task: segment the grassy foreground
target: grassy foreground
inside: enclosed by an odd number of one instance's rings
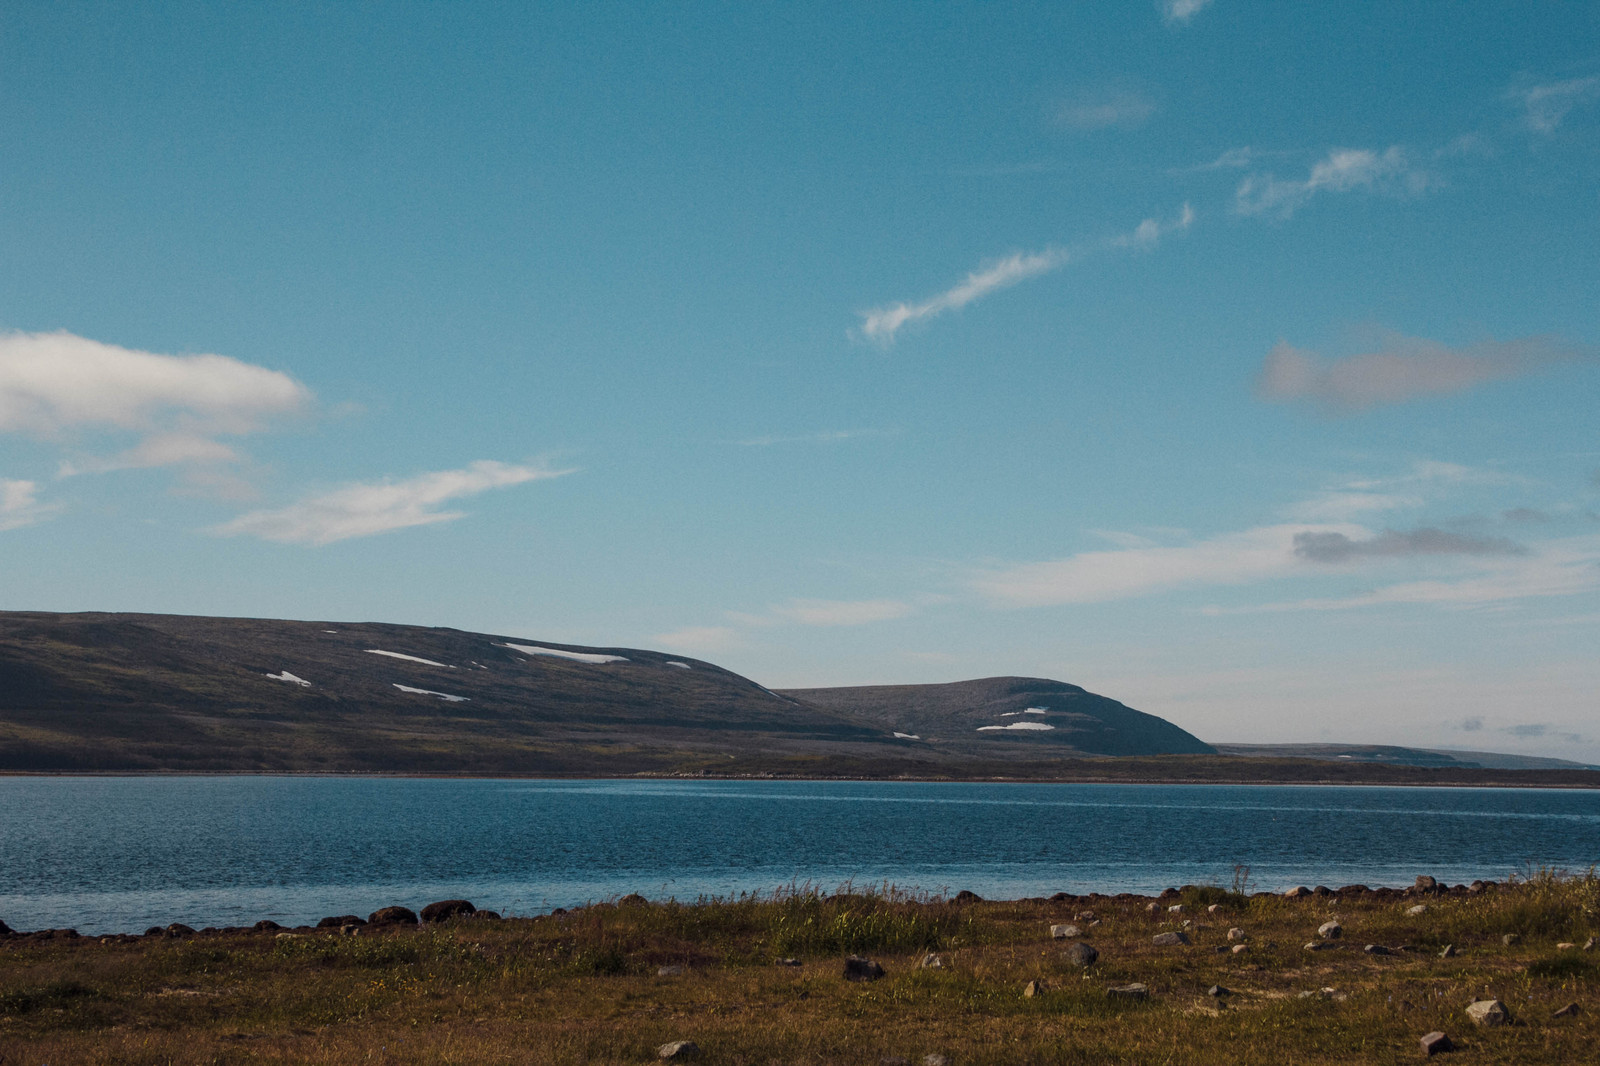
[[[1600,1042],[1600,951],[1582,947],[1600,928],[1600,879],[1545,875],[1471,892],[1322,891],[1297,899],[1194,886],[1162,897],[1071,897],[1009,902],[909,898],[892,891],[653,904],[634,898],[531,919],[459,918],[437,926],[374,930],[224,931],[175,936],[75,938],[37,934],[0,939],[0,1063],[645,1063],[668,1041],[694,1040],[702,1063],[920,1063],[933,1054],[953,1063],[1147,1063],[1242,1064],[1380,1063],[1421,1059],[1420,1036],[1443,1029],[1459,1047],[1444,1062],[1529,1064],[1589,1062]],[[1075,923],[1100,959],[1086,969],[1071,964],[1050,923]],[[1469,1001],[1499,998],[1513,1015],[1508,1025],[1481,1029],[1466,1018]],[[854,952],[879,961],[887,975],[869,983],[843,980],[844,958]],[[1305,947],[1332,918],[1345,933],[1316,952]],[[1146,1000],[1112,997],[1106,990],[1136,982],[1149,986]],[[1191,944],[1157,947],[1155,934],[1181,929]],[[1234,927],[1244,931],[1242,953],[1227,936]],[[932,952],[942,966],[918,966]],[[1551,1017],[1570,1002],[1578,1012]]]

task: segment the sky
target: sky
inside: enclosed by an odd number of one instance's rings
[[[0,7],[0,610],[160,612],[438,625],[581,645],[654,648],[713,661],[772,686],[933,682],[1011,674],[1063,679],[1164,717],[1210,741],[1392,743],[1600,758],[1600,3],[1113,0],[1068,3],[84,4],[15,0]]]

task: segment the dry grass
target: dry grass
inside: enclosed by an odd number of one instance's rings
[[[116,942],[19,938],[0,943],[0,1063],[24,1063],[644,1063],[666,1040],[693,1039],[706,1063],[876,1063],[940,1053],[955,1063],[1303,1064],[1392,1062],[1420,1058],[1419,1036],[1443,1028],[1463,1047],[1451,1057],[1473,1063],[1570,1063],[1586,1061],[1600,1043],[1600,953],[1555,947],[1600,933],[1600,880],[1542,875],[1486,893],[1402,898],[1325,896],[1293,900],[1199,888],[1166,900],[1156,916],[1134,898],[962,903],[877,892],[641,905],[603,904],[562,915],[512,921],[462,920],[440,927],[361,935],[222,933]],[[1067,965],[1047,928],[1091,908],[1101,922],[1085,932],[1102,957],[1088,972]],[[1505,1001],[1516,1021],[1499,1029],[1474,1029],[1462,1008],[1486,994]],[[856,985],[841,979],[843,955],[869,953],[889,970],[881,981]],[[1346,936],[1326,951],[1302,947],[1330,916],[1341,920]],[[1188,948],[1155,948],[1151,937],[1190,919]],[[1108,985],[1148,984],[1145,1003],[1109,998]],[[1244,954],[1227,951],[1226,930],[1236,924],[1250,937]],[[1366,943],[1422,948],[1378,957],[1361,951]],[[942,969],[916,968],[928,950],[941,954]],[[1553,1010],[1575,1000],[1582,1013],[1554,1020]],[[1025,983],[1043,981],[1043,995],[1024,997]],[[1220,999],[1205,995],[1214,983],[1233,992]],[[682,966],[681,976],[658,976],[661,966]],[[799,968],[775,964],[789,954],[802,958]],[[1185,914],[1164,911],[1183,898]],[[1445,942],[1460,954],[1438,957]]]

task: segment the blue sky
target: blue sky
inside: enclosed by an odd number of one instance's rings
[[[1600,5],[1127,1],[1065,4],[7,4],[0,12],[0,608],[201,613],[447,625],[571,643],[654,647],[713,660],[771,685],[928,682],[1012,673],[1066,679],[1164,716],[1210,740],[1391,742],[1600,758],[1600,421]]]

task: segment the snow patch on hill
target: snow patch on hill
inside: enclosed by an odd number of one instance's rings
[[[414,694],[432,696],[451,702],[468,702],[469,698],[395,683],[394,687],[403,692]]]
[[[499,646],[515,650],[531,655],[541,655],[557,657],[585,663],[598,664],[629,661],[626,657],[599,653],[586,653],[529,645],[507,643]]]

